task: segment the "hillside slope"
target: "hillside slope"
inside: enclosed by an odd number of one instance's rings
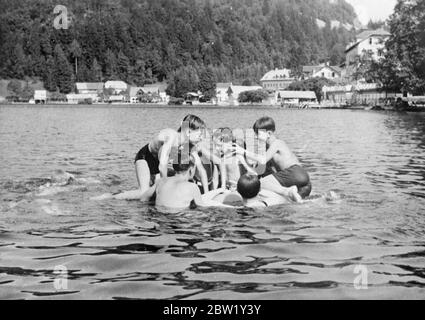
[[[285,67],[299,70],[303,64],[319,63],[330,60],[333,65],[343,61],[345,45],[353,38],[354,31],[349,29],[356,21],[356,15],[353,8],[343,0],[106,0],[65,0],[60,2],[67,7],[71,23],[67,30],[57,30],[52,26],[56,15],[52,12],[56,4],[53,0],[0,0],[0,78],[19,78],[40,76],[50,88],[56,85],[55,77],[59,74],[71,74],[70,79],[84,81],[119,79],[139,85],[169,78],[178,69],[184,66],[192,66],[199,74],[207,65],[213,70],[217,81],[246,80],[257,81],[268,69]]]

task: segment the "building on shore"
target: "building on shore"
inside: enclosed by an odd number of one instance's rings
[[[34,93],[34,102],[37,104],[44,104],[46,103],[48,98],[48,94],[47,90],[35,90]]]
[[[302,73],[303,71],[303,78],[306,80],[312,78],[325,78],[331,80],[333,80],[341,78],[342,73],[342,69],[340,67],[336,66],[332,66],[331,67],[329,63],[325,63],[321,64],[312,66],[303,66]]]
[[[231,88],[232,84],[233,83],[217,83],[216,86],[216,99],[215,97],[216,103],[217,105],[228,103],[228,97],[229,99],[228,91],[230,86]]]
[[[290,84],[296,80],[292,75],[291,70],[287,69],[276,69],[266,73],[260,81],[263,89],[270,91],[274,91],[285,90]]]
[[[314,104],[317,104],[317,99],[316,95],[314,91],[292,91],[282,90],[276,92],[276,99],[277,103],[283,105],[281,106],[289,105],[302,106],[306,106]]]
[[[114,95],[118,95],[127,90],[128,86],[124,81],[107,81],[104,86],[105,89],[109,89],[113,90]]]
[[[76,88],[76,93],[81,94],[100,94],[103,92],[104,84],[101,82],[90,82],[92,83],[86,82],[78,82],[75,84]]]
[[[357,84],[341,86],[324,86],[322,90],[323,92],[323,101],[325,104],[340,105],[352,105],[373,106],[385,104],[387,100],[393,100],[403,95],[400,93],[391,93],[384,91],[380,85],[375,83],[357,83]]]
[[[100,99],[98,94],[96,93],[78,93],[74,94],[67,94],[66,97],[68,103],[71,104],[78,104],[82,103],[85,104],[98,103]]]
[[[109,95],[107,102],[112,103],[125,103],[126,101],[125,96],[123,95],[111,95],[110,97]]]
[[[166,89],[167,85],[162,83],[156,84],[146,85],[142,87],[130,87],[129,91],[130,101],[132,103],[146,102],[155,103],[168,103],[170,97],[166,93]]]
[[[345,51],[346,56],[345,67],[345,77],[351,79],[356,71],[358,67],[358,59],[367,54],[370,55],[370,58],[376,61],[380,59],[384,56],[385,50],[385,44],[391,35],[390,32],[386,31],[385,29],[381,28],[382,29],[364,31],[357,35],[356,40],[348,45]]]
[[[129,93],[130,103],[138,103],[140,102],[140,98],[143,94],[144,93],[142,89],[142,87],[135,87],[133,86],[129,88]]]

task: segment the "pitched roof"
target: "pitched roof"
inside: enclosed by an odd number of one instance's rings
[[[101,82],[93,82],[89,83],[81,82],[77,82],[76,85],[77,90],[99,90],[99,91],[103,89],[103,83]]]
[[[230,83],[218,83],[216,84],[216,88],[219,89],[219,88],[221,89],[225,88],[224,89],[230,88],[228,87],[232,86],[232,85],[231,81]]]
[[[161,89],[157,86],[145,86],[141,88],[144,93],[147,94],[158,94],[160,90]]]
[[[262,90],[263,88],[260,86],[235,86],[233,85],[229,87],[231,89],[233,97],[238,97],[240,93],[248,91]]]
[[[342,69],[340,67],[336,66],[332,66],[325,64],[318,64],[320,65],[312,66],[303,66],[303,73],[313,74],[319,71],[324,68],[329,68],[338,73],[342,73]]]
[[[125,89],[127,88],[127,84],[123,81],[107,81],[105,84],[105,88],[121,89]]]
[[[291,74],[291,70],[287,69],[276,69],[266,73],[260,81],[268,81],[279,80],[292,79]]]
[[[142,87],[132,87],[134,86],[130,87],[129,94],[130,97],[136,97],[138,94],[141,89],[142,91]]]
[[[345,51],[346,53],[354,48],[360,43],[369,38],[373,36],[382,36],[387,37],[391,36],[391,33],[382,28],[375,30],[368,30],[364,31],[357,35],[356,40],[355,42],[348,45]]]
[[[391,33],[382,28],[375,30],[368,30],[364,31],[357,35],[357,37],[356,37],[358,41],[362,41],[372,36],[390,36],[391,34]]]
[[[314,91],[290,91],[284,90],[286,91],[278,91],[278,95],[279,94],[281,98],[286,99],[317,99],[316,95]]]
[[[156,82],[158,83],[150,84],[146,84],[145,83],[144,88],[155,88],[155,90],[159,90],[161,92],[165,92],[168,86],[166,82]]]

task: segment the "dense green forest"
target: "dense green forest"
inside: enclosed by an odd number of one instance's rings
[[[353,8],[343,0],[334,1],[326,0],[108,0],[64,0],[60,2],[67,8],[70,22],[68,30],[54,29],[53,23],[58,14],[53,13],[58,1],[48,0],[0,0],[0,79],[21,79],[38,77],[44,81],[46,89],[66,93],[72,90],[74,81],[95,81],[113,79],[120,79],[132,84],[139,85],[172,79],[180,74],[189,74],[193,81],[202,83],[202,77],[212,77],[219,82],[257,82],[265,72],[271,69],[284,67],[299,71],[302,65],[319,63],[330,60],[333,65],[344,61],[344,51],[346,44],[352,40],[354,32],[343,27],[331,28],[332,20],[353,25],[356,15]],[[327,25],[318,26],[316,18],[322,20]]]

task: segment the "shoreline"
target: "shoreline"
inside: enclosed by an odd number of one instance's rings
[[[284,108],[279,105],[275,105],[267,104],[269,105],[257,104],[242,104],[234,106],[224,105],[202,104],[173,105],[163,104],[145,104],[139,103],[135,104],[125,103],[104,103],[82,104],[76,104],[59,102],[57,103],[35,104],[25,103],[0,103],[0,107],[38,107],[42,108],[57,107],[62,107],[85,108],[89,107],[96,108],[103,108],[107,107],[112,108],[168,108],[172,109],[175,108],[200,109],[198,108],[207,109],[223,109],[227,110],[240,109],[270,109],[293,110],[357,110],[364,110],[365,107],[355,107],[351,108],[337,107],[325,107],[327,106],[316,108]]]
[[[372,110],[367,106],[357,106],[349,107],[343,106],[339,107],[333,106],[325,106],[318,108],[284,108],[279,105],[270,105],[248,104],[233,106],[229,106],[206,104],[182,105],[154,104],[133,104],[105,103],[83,104],[57,103],[38,104],[22,103],[0,103],[0,108],[67,108],[111,108],[134,109],[208,109],[215,110],[213,109],[224,110],[262,110],[260,109],[269,110],[271,109],[276,110],[299,111],[344,110],[351,111],[358,111],[379,112],[383,113],[387,112],[406,113],[410,114],[413,113],[419,113],[421,114],[425,113],[425,108],[420,108],[417,110],[404,110],[406,111],[388,109],[378,110]]]

